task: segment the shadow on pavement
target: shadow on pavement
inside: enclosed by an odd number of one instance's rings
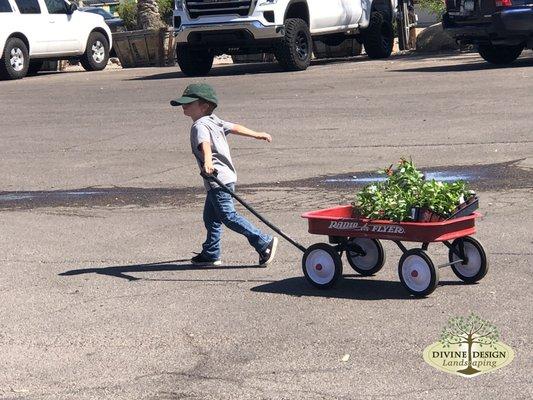
[[[208,76],[213,77],[227,76],[244,75],[266,74],[284,72],[277,63],[258,63],[256,64],[238,64],[234,65],[232,64],[215,66],[211,71]],[[190,78],[181,72],[178,66],[176,72],[172,72],[145,76],[129,79],[128,80],[132,81],[176,79],[181,79]]]
[[[233,265],[211,266],[202,266],[189,264],[190,259],[183,260],[175,260],[141,264],[115,266],[96,268],[88,268],[71,270],[60,273],[59,276],[70,276],[88,274],[94,274],[103,275],[125,279],[129,281],[146,280],[160,280],[158,279],[148,279],[135,277],[127,274],[142,272],[184,271],[217,270],[244,269],[265,269],[258,265]],[[212,280],[194,279],[184,279],[186,280],[175,279],[177,281],[210,281]],[[171,281],[174,279],[160,279]],[[216,281],[226,281],[224,280],[213,280]],[[243,283],[249,280],[242,280]]]
[[[287,73],[275,62],[270,63],[257,63],[235,64],[231,64],[214,66],[208,76],[213,77],[245,75],[268,74],[275,73]],[[335,64],[359,62],[371,61],[370,58],[358,56],[357,57],[343,58],[337,58],[313,60],[310,66],[317,66]],[[155,80],[190,78],[179,71],[179,67],[175,67],[177,68],[176,72],[172,72],[138,77],[129,79],[130,81]]]
[[[522,58],[517,60],[511,64],[507,65],[495,65],[484,61],[480,58],[480,62],[473,62],[464,64],[444,65],[426,67],[422,67],[406,69],[399,69],[389,70],[389,72],[463,72],[487,70],[509,68],[521,68],[531,66],[533,66],[533,58],[529,57],[530,58]]]
[[[268,63],[225,64],[215,65],[208,76],[210,77],[231,76],[251,74],[265,74],[286,72],[275,62]],[[420,53],[409,52],[405,53],[399,53],[391,55],[388,59],[380,60],[379,61],[391,62],[399,60],[406,61],[417,61],[429,58],[434,59],[465,56],[469,56],[470,53],[451,52],[431,53]],[[319,66],[340,64],[353,63],[362,63],[376,61],[369,58],[365,55],[360,55],[354,57],[332,58],[312,60],[311,66]],[[148,80],[157,80],[190,78],[183,74],[176,65],[176,72],[170,72],[144,76],[128,79],[129,81]],[[400,70],[403,71],[412,71],[410,70]]]
[[[317,297],[346,299],[363,300],[405,299],[415,299],[404,288],[400,282],[396,281],[387,281],[371,279],[365,279],[355,275],[345,275],[345,277],[358,277],[355,279],[343,279],[337,283],[336,287],[326,290],[322,290],[311,286],[303,277],[291,278],[258,286],[250,289],[255,292],[279,294],[301,297]]]
[[[302,277],[291,278],[254,287],[250,290],[256,292],[278,294],[282,294],[299,297],[317,297],[347,299],[360,300],[383,300],[387,299],[406,300],[424,300],[410,295],[399,281],[387,281],[365,278],[359,275],[344,275],[344,278],[356,278],[354,279],[341,279],[334,288],[323,290],[313,287]],[[458,281],[440,281],[438,286],[448,286],[465,285],[465,283]]]

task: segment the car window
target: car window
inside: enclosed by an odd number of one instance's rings
[[[19,10],[21,14],[40,14],[41,12],[40,6],[37,0],[15,0],[16,3]]]
[[[10,5],[8,0],[0,0],[0,13],[12,12],[13,11],[11,5]]]
[[[99,8],[93,8],[95,9],[90,9],[86,10],[86,11],[103,16],[105,20],[106,19],[114,18],[112,15],[103,9]]]
[[[67,12],[66,3],[62,0],[45,0],[45,3],[47,7],[49,14],[66,14]]]

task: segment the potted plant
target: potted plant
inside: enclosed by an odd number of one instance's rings
[[[113,33],[114,47],[121,63],[124,68],[158,66],[170,66],[175,64],[174,38],[172,30],[163,21],[160,7],[164,12],[163,17],[167,18],[168,10],[173,11],[167,4],[168,0],[137,0],[123,0],[118,9],[118,13],[124,21],[128,31]]]
[[[458,210],[465,209],[464,213],[473,211],[473,206],[477,207],[475,193],[467,188],[466,183],[462,181],[449,183],[426,179],[422,173],[416,169],[412,161],[402,158],[395,170],[392,165],[381,172],[387,175],[386,181],[368,185],[358,194],[354,205],[357,209],[354,215],[360,215],[372,219],[387,219],[399,222],[403,221],[436,222],[455,217]]]

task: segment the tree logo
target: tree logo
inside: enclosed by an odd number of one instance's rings
[[[514,359],[514,351],[500,340],[500,335],[496,326],[478,316],[472,314],[467,317],[454,317],[450,319],[440,335],[440,340],[424,349],[424,360],[432,366],[440,370],[465,377],[471,377],[490,372],[508,365]]]

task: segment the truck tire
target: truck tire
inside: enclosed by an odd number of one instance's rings
[[[89,35],[85,52],[80,59],[80,62],[83,68],[87,71],[99,71],[106,68],[109,58],[109,43],[104,34],[98,32],[94,32]]]
[[[377,59],[388,58],[391,54],[394,42],[394,35],[392,23],[384,18],[383,13],[374,10],[371,15],[369,25],[363,33],[363,41],[365,50],[369,57],[373,59]]]
[[[494,64],[500,65],[509,64],[516,60],[520,55],[524,47],[522,45],[516,46],[496,46],[490,44],[486,45],[480,45],[478,50],[481,57],[488,62]]]
[[[14,37],[7,39],[5,46],[4,51],[0,59],[0,77],[4,79],[20,79],[26,76],[29,66],[29,54],[27,46],[21,39]]]
[[[30,62],[27,74],[29,76],[33,76],[37,75],[40,70],[42,69],[44,62],[45,61],[41,60],[37,59],[38,60],[30,60]]]
[[[308,25],[304,20],[297,18],[288,18],[285,22],[285,34],[278,44],[275,53],[276,58],[284,70],[289,71],[299,71],[307,69],[310,64],[313,45],[311,36]]]
[[[177,61],[180,68],[183,73],[188,76],[204,76],[209,73],[213,65],[214,55],[207,50],[197,50],[193,51],[189,46],[180,46],[176,48]]]

